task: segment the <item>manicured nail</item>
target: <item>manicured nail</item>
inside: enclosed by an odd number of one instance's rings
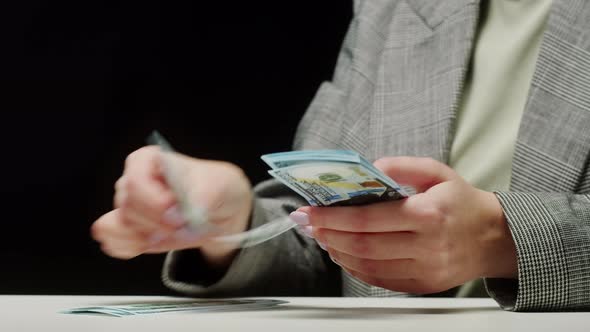
[[[327,251],[327,249],[326,245],[318,241],[316,241],[319,247],[324,250]]]
[[[186,220],[185,219],[177,206],[173,206],[166,211],[163,216],[163,221],[167,224],[171,226],[178,227],[182,226],[186,224]]]
[[[289,216],[292,221],[297,224],[301,226],[305,226],[309,225],[309,218],[308,214],[304,213],[305,212],[293,211]]]
[[[312,226],[300,226],[299,228],[303,234],[310,238],[313,238],[313,234],[312,233],[313,229]]]

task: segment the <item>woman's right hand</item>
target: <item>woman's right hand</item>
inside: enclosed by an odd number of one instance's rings
[[[179,211],[174,193],[164,179],[160,149],[154,146],[149,146],[140,149],[129,155],[126,161],[124,173],[115,186],[114,209],[96,220],[91,229],[93,238],[101,244],[101,249],[110,256],[121,259],[129,259],[145,253],[162,253],[174,250],[199,248],[207,260],[214,266],[228,265],[236,251],[233,247],[212,241],[212,234],[200,234],[192,231],[188,228]],[[208,221],[218,226],[215,236],[235,234],[246,230],[251,213],[253,196],[250,183],[240,168],[230,163],[196,159],[175,153],[170,160],[181,173],[185,188],[189,188],[188,199],[190,203],[204,208],[208,217]]]

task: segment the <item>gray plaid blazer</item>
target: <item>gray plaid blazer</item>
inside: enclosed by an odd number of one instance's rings
[[[583,0],[555,0],[546,30],[516,145],[510,191],[497,193],[517,246],[519,275],[517,280],[486,279],[487,290],[505,309],[523,311],[589,309],[590,302],[590,2]],[[370,159],[398,155],[424,156],[447,162],[454,132],[455,120],[464,81],[469,65],[479,14],[479,0],[356,0],[353,20],[341,51],[333,80],[322,85],[300,124],[294,144],[294,149],[352,149],[360,152]],[[167,258],[163,274],[165,284],[181,292],[199,296],[296,295],[334,296],[347,295],[384,296],[397,294],[360,283],[340,271],[314,242],[293,231],[257,247],[242,250],[225,275],[214,280],[207,280],[193,257],[186,252],[172,252]],[[258,226],[275,217],[287,214],[305,202],[274,180],[258,185],[252,224]]]

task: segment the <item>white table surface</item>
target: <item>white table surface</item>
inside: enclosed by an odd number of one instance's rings
[[[273,331],[280,332],[295,331],[299,332],[320,331],[359,332],[382,331],[426,331],[430,332],[449,331],[492,331],[496,332],[515,331],[562,331],[566,332],[581,331],[590,332],[590,313],[514,313],[501,311],[496,303],[488,299],[444,299],[412,298],[408,299],[356,298],[273,298],[290,302],[275,309],[249,311],[198,313],[193,312],[168,313],[118,318],[105,316],[60,314],[60,311],[77,307],[163,300],[171,300],[171,298],[153,297],[38,296],[0,296],[0,332],[35,331],[85,332],[102,331],[108,332],[127,331],[189,331],[193,332],[210,331]]]

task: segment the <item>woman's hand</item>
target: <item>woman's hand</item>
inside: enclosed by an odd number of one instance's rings
[[[92,235],[101,245],[103,251],[114,258],[129,259],[144,253],[161,253],[173,250],[192,248],[199,248],[211,264],[221,265],[226,264],[233,258],[234,249],[211,241],[211,234],[201,234],[190,231],[176,206],[177,202],[171,189],[164,180],[159,149],[153,146],[141,149],[129,155],[126,161],[124,173],[115,185],[114,210],[102,216],[92,225]],[[206,209],[210,223],[215,223],[222,231],[214,235],[239,233],[246,230],[251,210],[253,196],[249,181],[239,168],[231,164],[223,162],[194,159],[178,154],[170,156],[181,174],[186,188],[190,188],[189,201]]]
[[[401,184],[409,185],[417,189],[419,193],[404,200],[352,207],[301,208],[292,214],[292,218],[301,225],[311,227],[313,236],[328,252],[334,261],[355,277],[370,284],[392,290],[413,293],[431,293],[443,291],[480,277],[517,278],[516,249],[499,202],[494,194],[476,189],[467,183],[449,167],[432,159],[403,157],[379,159],[374,165]]]

